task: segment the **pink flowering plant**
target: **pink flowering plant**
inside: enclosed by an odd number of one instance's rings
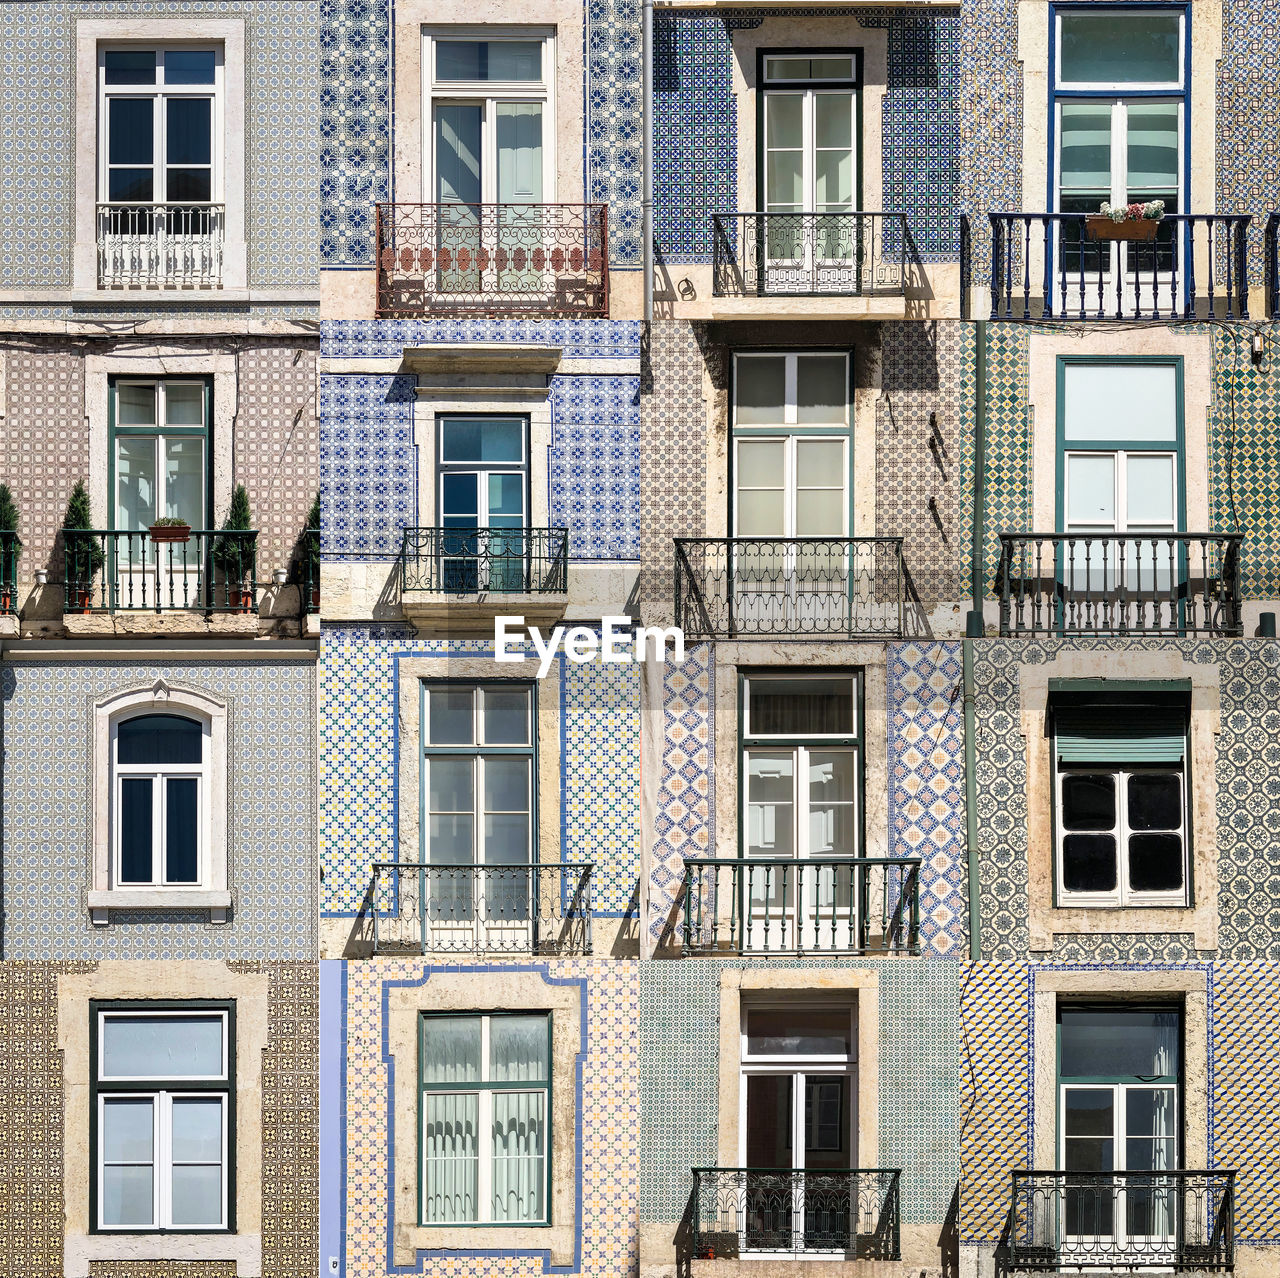
[[[1114,205],[1105,202],[1100,205],[1099,214],[1118,224],[1127,221],[1150,220],[1158,221],[1163,218],[1165,211],[1164,200],[1154,200],[1156,201]]]

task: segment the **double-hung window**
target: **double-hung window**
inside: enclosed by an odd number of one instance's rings
[[[1189,858],[1190,829],[1186,766],[1188,733],[1187,700],[1179,693],[1100,702],[1071,699],[1054,702],[1052,709],[1058,904],[1062,905],[1127,907],[1188,905],[1190,897]]]
[[[234,1007],[229,1004],[92,1003],[91,1145],[96,1152],[93,1176],[94,1232],[212,1231],[234,1229],[229,1153],[234,1139]]]
[[[545,1224],[549,1222],[548,1165],[550,1107],[551,1017],[547,1014],[501,1013],[462,1015],[424,1013],[420,1018],[419,1054],[421,1147],[420,1224]]]
[[[99,52],[99,282],[104,286],[210,286],[220,283],[223,223],[221,158],[223,62],[222,48],[184,45],[168,47],[102,47]]]

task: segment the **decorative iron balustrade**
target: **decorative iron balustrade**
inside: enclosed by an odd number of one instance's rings
[[[1267,318],[1280,319],[1280,214],[1271,211],[1267,216],[1264,228],[1265,288],[1265,306]]]
[[[675,539],[675,617],[688,639],[730,639],[748,636],[843,635],[897,637],[903,633],[905,584],[901,537],[846,538],[846,537],[784,539],[750,538]]]
[[[726,954],[863,954],[914,955],[920,952],[919,888],[920,860],[855,858],[772,859],[762,858],[732,860],[686,859],[682,893],[682,946],[685,955]]]
[[[740,212],[713,215],[713,292],[715,296],[901,296],[905,293],[908,234],[906,216],[900,213],[839,212],[831,213],[789,212]]]
[[[449,866],[424,864],[376,863],[369,896],[375,954],[423,954],[441,952],[587,955],[591,954],[592,867],[590,863]]]
[[[1144,242],[1091,238],[1085,226],[1093,215],[1081,213],[1031,213],[997,212],[989,214],[992,233],[990,272],[991,319],[1126,320],[1173,320],[1203,316],[1230,319],[1248,319],[1246,242],[1249,214],[1167,215],[1158,222],[1154,238]]]
[[[191,530],[185,539],[155,539],[146,529],[137,531],[64,530],[65,612],[192,610],[225,613],[257,613],[257,530]]]
[[[965,320],[971,319],[972,251],[972,235],[970,219],[966,213],[960,213],[959,218],[958,247],[959,252],[960,290],[960,319]]]
[[[221,286],[224,250],[224,205],[218,204],[111,203],[97,205],[98,283],[103,288],[214,288]]]
[[[798,1257],[838,1255],[841,1259],[900,1260],[900,1171],[891,1169],[806,1169],[694,1168],[693,1259],[733,1259],[754,1253],[777,1254]]]
[[[996,584],[1000,601],[1000,633],[1002,637],[1046,635],[1197,635],[1231,637],[1243,634],[1239,566],[1241,534],[1186,533],[1156,534],[1056,533],[1002,534]]]
[[[607,208],[604,204],[394,204],[376,205],[377,313],[379,317],[476,314],[501,315],[515,313],[607,317],[609,288]]]
[[[0,530],[0,615],[16,614],[18,610],[17,591],[17,566],[22,544],[16,532],[11,530]]]
[[[564,594],[567,590],[568,528],[478,528],[406,527],[403,534],[401,556],[401,590],[465,596],[479,594]]]
[[[1016,1171],[1012,1173],[1012,1201],[996,1258],[998,1273],[1085,1268],[1128,1269],[1151,1267],[1177,1271],[1231,1270],[1234,1262],[1234,1171],[1175,1171],[1108,1172]]]
[[[304,614],[317,614],[320,610],[320,573],[321,563],[320,540],[321,534],[319,529],[308,528],[303,532],[301,541],[300,584],[302,610]]]

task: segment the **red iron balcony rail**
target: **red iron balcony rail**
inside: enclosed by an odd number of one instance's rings
[[[376,205],[377,314],[381,317],[410,317],[428,315],[533,315],[607,316],[609,292],[607,206],[600,204],[394,204]]]

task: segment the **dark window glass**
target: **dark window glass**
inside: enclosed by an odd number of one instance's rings
[[[524,423],[519,419],[460,418],[442,420],[442,459],[447,462],[522,462]]]
[[[1183,851],[1181,838],[1177,833],[1133,834],[1129,840],[1129,871],[1130,887],[1135,891],[1177,891],[1183,887]]]
[[[121,843],[120,858],[122,883],[149,883],[153,881],[152,863],[152,782],[150,778],[122,778],[120,819]]]
[[[198,722],[174,715],[142,715],[120,722],[117,733],[118,761],[122,764],[167,765],[199,764],[202,760],[202,728]]]
[[[108,203],[151,203],[154,199],[154,177],[151,169],[111,169],[109,173]],[[119,230],[132,234],[149,233],[146,225],[132,220],[124,221],[127,213],[120,211],[122,222]],[[151,217],[148,212],[142,211],[141,215],[146,218]]]
[[[140,50],[129,49],[107,51],[104,55],[104,80],[107,85],[120,84],[154,84],[156,77],[156,54],[154,50]]]
[[[167,101],[166,160],[169,165],[206,165],[211,163],[211,122],[212,100],[208,98],[172,98]]]
[[[215,79],[216,56],[214,50],[170,50],[165,52],[165,83],[170,84],[213,84]]]
[[[1176,830],[1181,826],[1182,806],[1179,776],[1167,774],[1139,774],[1130,777],[1128,783],[1128,825],[1132,830]]]
[[[166,878],[169,883],[196,883],[198,878],[197,834],[198,824],[198,784],[195,778],[171,778],[167,780],[166,807]]]
[[[1114,890],[1117,883],[1115,838],[1110,835],[1072,834],[1063,839],[1063,886],[1067,892],[1105,892]]]
[[[108,161],[114,165],[150,165],[154,157],[153,135],[154,115],[151,99],[113,98],[109,102]]]
[[[850,737],[854,731],[854,709],[852,680],[846,679],[774,679],[753,677],[748,680],[749,710],[749,731],[751,736],[841,735]]]
[[[167,170],[167,197],[170,204],[187,203],[208,203],[211,198],[211,179],[210,170],[171,169]],[[201,233],[201,225],[197,222],[181,230]]]
[[[1069,774],[1062,777],[1062,823],[1066,830],[1112,830],[1115,826],[1115,778],[1106,774]]]
[[[850,1050],[851,1016],[848,1008],[801,1007],[792,1008],[754,1008],[747,1011],[748,1053],[754,1055],[847,1054]]]
[[[1134,1078],[1176,1077],[1180,1073],[1179,1013],[1176,1009],[1068,1008],[1060,1009],[1059,1020],[1061,1031],[1060,1072],[1063,1077]]]

